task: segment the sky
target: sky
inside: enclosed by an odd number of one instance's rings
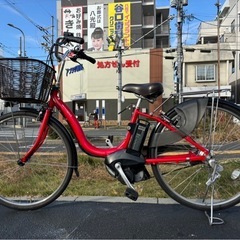
[[[41,45],[44,41],[42,37],[45,33],[39,29],[47,30],[51,36],[52,15],[54,18],[54,24],[56,27],[56,0],[0,0],[0,7],[1,11],[0,16],[0,46],[3,46],[3,53],[5,57],[17,57],[19,49],[21,33],[18,29],[8,26],[8,23],[13,24],[14,26],[19,28],[24,32],[25,38],[26,53],[28,57],[36,58],[42,60],[46,60],[47,53]],[[188,0],[188,6],[183,7],[186,15],[192,15],[198,19],[186,20],[183,26],[183,45],[196,44],[197,30],[201,21],[211,21],[216,18],[217,10],[216,6],[217,0]],[[173,48],[176,43],[176,17],[171,22],[171,44]],[[156,4],[158,7],[171,5],[169,0],[156,0]],[[170,15],[176,15],[176,9],[170,8]],[[220,0],[220,4],[224,4],[224,0]]]
[[[20,37],[22,37],[21,31],[14,28],[8,26],[8,23],[12,24],[16,27],[20,28],[24,32],[25,38],[26,53],[28,57],[31,57],[43,60],[47,59],[46,58],[47,54],[41,46],[41,43],[44,42],[42,36],[46,34],[38,29],[41,27],[49,32],[49,35],[51,35],[51,28],[49,28],[52,24],[52,17],[53,15],[56,22],[56,0],[0,0],[0,7],[1,11],[0,16],[0,46],[3,45],[4,47],[4,56],[9,57],[17,57],[19,49],[20,43]]]
[[[196,44],[196,40],[198,35],[198,28],[201,22],[210,21],[212,21],[216,19],[217,13],[217,8],[215,4],[219,1],[216,0],[188,0],[188,5],[183,7],[186,16],[193,16],[193,18],[188,19],[187,17],[183,25],[183,45],[189,45]],[[176,18],[174,18],[171,22],[171,34],[170,39],[171,45],[172,47],[176,47],[177,42],[176,37],[177,30],[176,25]],[[164,6],[168,6],[170,1],[166,0],[156,0],[156,4],[159,5]],[[175,8],[171,8],[170,11],[170,15],[172,15],[176,16],[177,12]],[[220,6],[221,4],[220,9],[223,4],[224,4],[225,0],[219,0]]]

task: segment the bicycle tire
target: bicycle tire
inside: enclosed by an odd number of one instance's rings
[[[33,143],[36,137],[40,123],[38,119],[38,115],[37,111],[23,110],[14,112],[8,113],[0,117],[0,150],[1,154],[0,159],[0,204],[13,209],[22,210],[34,210],[45,206],[51,203],[61,195],[68,185],[71,179],[73,171],[73,167],[74,150],[66,130],[59,121],[51,117],[49,123],[49,129],[47,137],[41,147],[34,154],[29,161],[26,162],[24,166],[19,166],[17,162]]]
[[[240,202],[240,175],[240,157],[238,156],[240,151],[240,108],[232,103],[222,100],[214,100],[214,105],[211,98],[209,98],[205,113],[200,122],[190,134],[196,141],[201,143],[211,149],[213,158],[220,177],[210,185],[205,184],[213,178],[213,167],[210,166],[210,162],[192,164],[188,162],[184,163],[160,164],[152,165],[152,170],[157,181],[163,190],[173,199],[185,206],[203,211],[207,211],[212,209],[217,210],[225,209],[233,206]],[[173,151],[194,150],[191,146],[186,146],[186,142],[182,140],[170,146],[160,148],[156,147],[150,150],[151,157],[156,157],[164,153],[164,148],[170,150],[166,150],[168,154]],[[178,115],[174,108],[167,113],[168,117],[177,123]],[[212,110],[214,110],[214,132],[210,131],[210,124],[204,125],[204,123],[209,123]],[[155,132],[162,132],[167,130],[160,124]],[[212,146],[209,144],[213,137]],[[235,178],[233,176],[235,170]]]

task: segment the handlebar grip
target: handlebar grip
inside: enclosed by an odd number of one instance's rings
[[[84,43],[84,39],[79,37],[69,36],[65,37],[65,39],[69,42],[74,42],[79,44],[83,44]]]
[[[97,63],[95,62],[97,61],[93,58],[85,54],[83,49],[80,49],[79,45],[78,47],[77,45],[74,49],[74,53],[75,53],[77,58],[84,59],[92,63],[93,64]]]
[[[95,62],[97,61],[93,58],[89,56],[88,57],[85,53],[86,58],[85,56],[85,59],[93,64],[97,63]]]
[[[61,42],[65,44],[66,43],[72,42],[80,44],[83,44],[84,43],[84,39],[83,38],[74,36],[74,34],[70,32],[64,32],[64,35],[62,39],[64,40]]]

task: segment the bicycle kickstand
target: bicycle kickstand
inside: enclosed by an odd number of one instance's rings
[[[220,176],[219,172],[223,171],[222,170],[222,167],[219,165],[214,162],[216,161],[212,161],[211,163],[210,161],[210,166],[214,167],[213,168],[213,171],[212,176],[206,183],[207,186],[210,187],[211,187],[211,196],[210,217],[209,214],[208,215],[207,211],[205,211],[205,215],[207,216],[210,225],[219,225],[224,223],[223,219],[216,217],[214,217],[214,210],[213,206],[214,202],[214,186],[215,182]]]
[[[211,200],[211,204],[210,213],[210,217],[209,214],[208,215],[207,211],[205,211],[205,215],[206,215],[209,221],[209,224],[212,225],[219,225],[224,224],[224,220],[220,218],[216,217],[214,217],[214,211],[213,207],[214,197],[214,184],[212,184],[211,189],[212,187]]]

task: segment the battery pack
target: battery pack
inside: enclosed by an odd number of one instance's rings
[[[134,131],[134,132],[131,139],[128,150],[129,150],[130,153],[132,149],[134,152],[138,152],[140,153],[142,148],[148,131],[150,124],[150,123],[144,120],[139,120],[136,125]]]

